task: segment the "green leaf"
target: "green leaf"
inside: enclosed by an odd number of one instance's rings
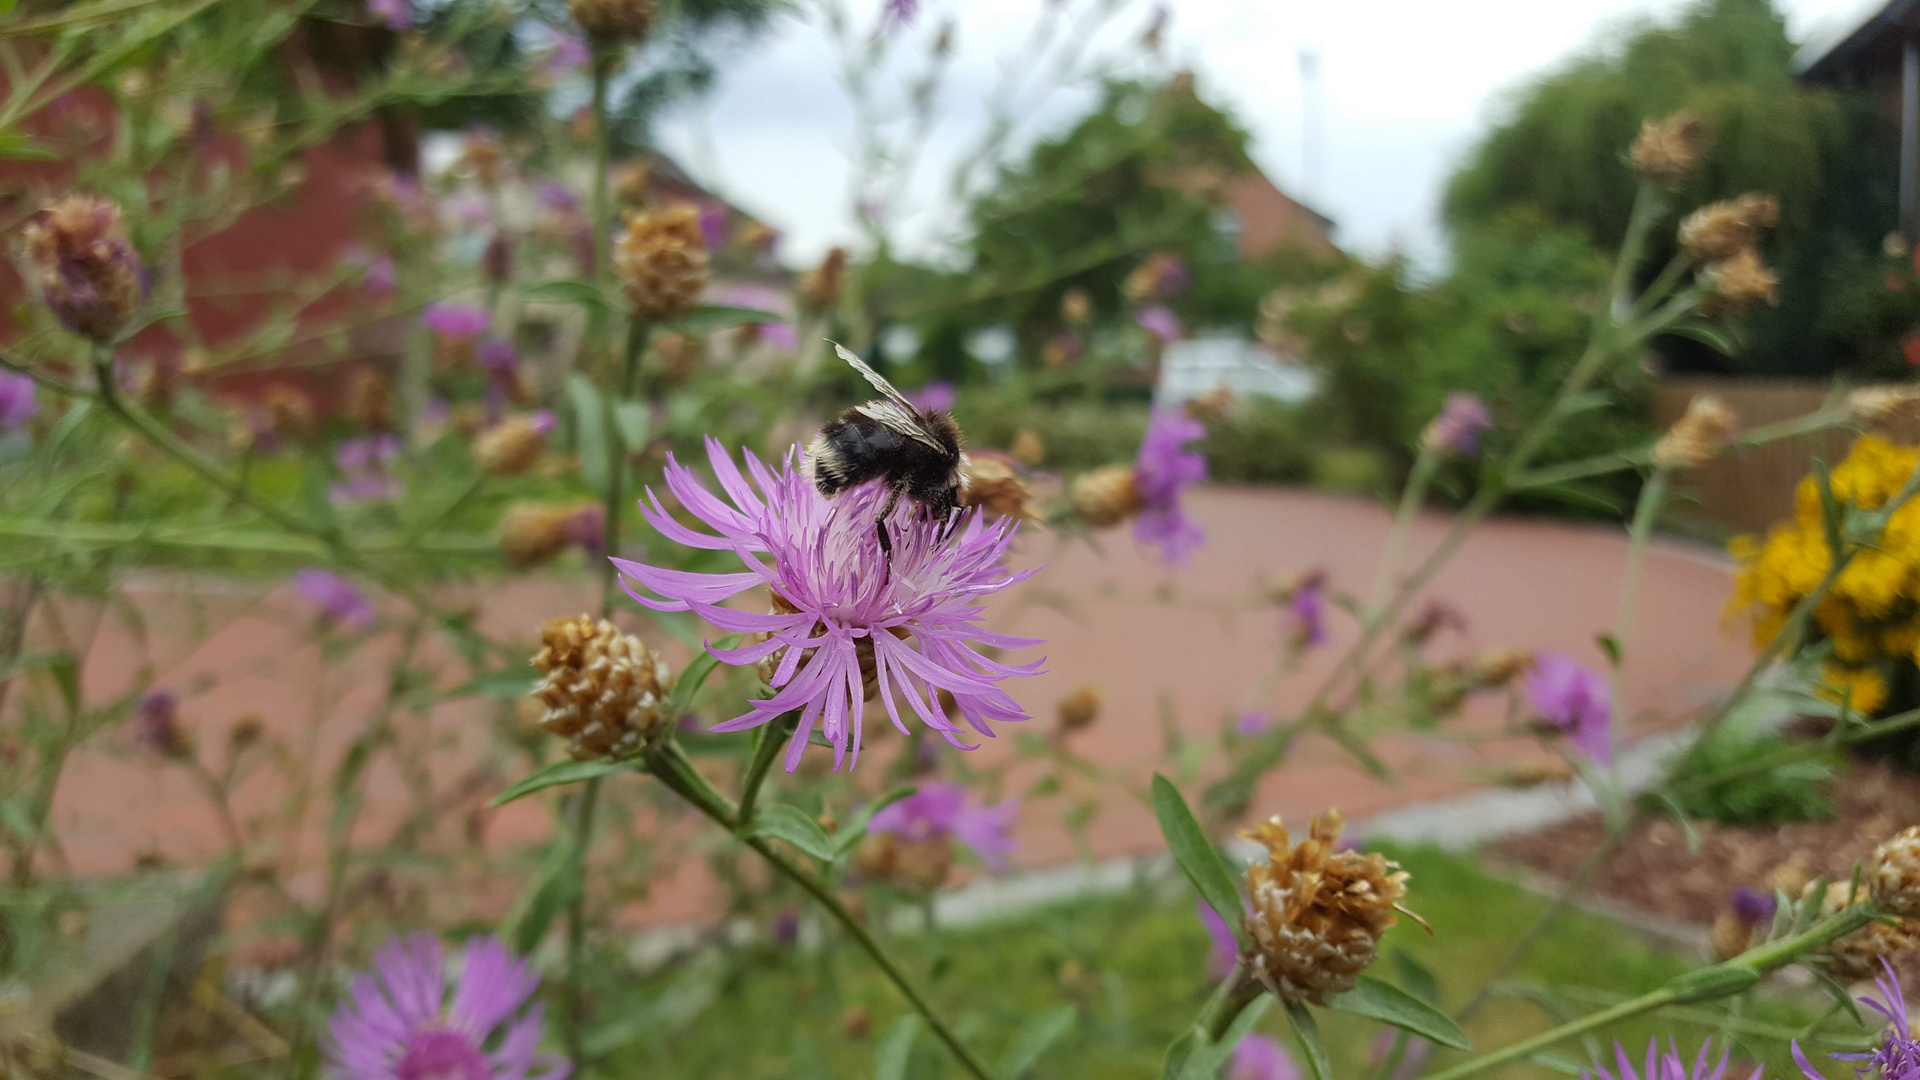
[[[1236,939],[1244,945],[1242,924],[1245,911],[1228,866],[1192,814],[1185,800],[1170,781],[1156,773],[1151,788],[1153,808],[1162,832],[1177,863],[1199,893],[1233,931]]]
[[[875,1054],[875,1080],[906,1080],[908,1066],[914,1042],[922,1022],[918,1014],[909,1012],[896,1020],[888,1029]]]
[[[470,696],[483,696],[504,699],[514,699],[530,695],[541,680],[526,669],[517,666],[479,674],[468,681],[440,695],[441,701]]]
[[[1078,1011],[1074,1005],[1064,1004],[1032,1018],[1015,1035],[1001,1059],[995,1074],[1002,1080],[1016,1080],[1029,1071],[1048,1048],[1070,1030],[1077,1019]]]
[[[1287,1003],[1287,1010],[1297,1045],[1315,1080],[1331,1080],[1332,1075],[1330,1066],[1315,1019],[1303,1003]]]
[[[1361,976],[1354,990],[1330,997],[1327,1003],[1331,1008],[1381,1021],[1423,1037],[1438,1044],[1462,1050],[1471,1050],[1471,1044],[1467,1037],[1446,1015],[1420,999],[1393,985],[1367,976]]]
[[[669,720],[676,720],[687,712],[700,688],[721,662],[708,648],[701,648],[683,669],[673,687],[669,700]],[[728,649],[737,647],[740,639],[737,634],[721,640],[719,647]]]
[[[489,807],[497,807],[550,787],[576,783],[604,776],[630,768],[626,762],[615,760],[577,761],[569,759],[553,763],[523,778],[500,793],[489,803]]]
[[[1209,1045],[1204,1032],[1197,1027],[1191,1027],[1169,1045],[1162,1065],[1161,1080],[1205,1080],[1211,1071],[1208,1067],[1211,1060],[1208,1053]]]
[[[306,459],[300,495],[304,516],[318,530],[327,534],[337,534],[339,530],[338,515],[331,498],[332,474],[324,460],[318,457],[310,457]]]
[[[1619,642],[1611,633],[1602,632],[1595,635],[1595,643],[1607,658],[1612,668],[1617,669],[1621,666],[1622,658],[1622,651]]]
[[[572,843],[566,836],[557,836],[549,846],[548,853],[539,870],[502,920],[500,927],[501,934],[517,953],[525,955],[534,951],[559,913],[570,903],[579,883]]]
[[[651,424],[650,412],[645,402],[623,400],[614,404],[614,421],[624,446],[630,450],[637,450],[647,445]]]
[[[904,785],[892,789],[877,800],[862,807],[834,834],[833,844],[836,855],[842,855],[849,851],[863,839],[867,833],[872,817],[882,809],[915,793],[918,789],[912,785]]]
[[[592,491],[605,494],[609,480],[608,439],[604,401],[597,387],[586,377],[576,373],[568,377],[565,388],[575,419],[577,441],[583,479]]]
[[[1741,350],[1740,340],[1732,328],[1705,322],[1685,322],[1670,327],[1668,332],[1698,341],[1726,356],[1736,356]]]
[[[761,807],[756,813],[749,835],[775,838],[786,842],[805,853],[823,861],[831,861],[835,854],[833,844],[814,818],[798,808],[787,804],[772,804]]]
[[[1404,949],[1395,949],[1392,955],[1392,960],[1403,984],[1416,996],[1430,1004],[1437,1004],[1440,999],[1440,990],[1438,981],[1431,971]]]
[[[30,134],[14,131],[0,134],[0,159],[38,161],[54,160],[59,156],[54,150],[37,141]],[[0,0],[0,8],[10,8],[13,0]],[[0,16],[4,16],[5,11],[0,9]]]
[[[683,316],[660,323],[660,329],[692,336],[698,336],[732,326],[754,324],[781,324],[789,321],[784,315],[755,309],[710,304]]]
[[[1570,483],[1558,483],[1530,486],[1528,491],[1554,498],[1570,505],[1617,515],[1622,512],[1623,507],[1619,502],[1587,486]]]
[[[611,313],[619,310],[618,305],[598,286],[591,282],[578,279],[557,279],[528,284],[521,291],[522,298],[529,301],[578,304],[603,313]]]

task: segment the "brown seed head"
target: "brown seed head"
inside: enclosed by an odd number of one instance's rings
[[[656,0],[568,0],[568,5],[575,20],[589,37],[602,44],[634,43],[645,39],[656,15]]]
[[[497,136],[488,131],[472,131],[465,136],[461,154],[454,164],[455,169],[472,176],[477,183],[488,189],[496,188],[500,183],[503,154],[502,144]]]
[[[689,204],[625,216],[625,227],[616,240],[612,258],[614,271],[623,283],[638,317],[658,321],[682,315],[697,307],[708,280],[708,257],[699,227],[697,209]]]
[[[1779,297],[1779,276],[1764,264],[1754,249],[1747,248],[1724,260],[1708,266],[1702,273],[1702,279],[1711,287],[1713,294],[1703,308],[1708,314],[1721,315],[1739,314],[1756,301],[1764,301],[1770,305],[1777,305]]]
[[[44,207],[22,227],[23,273],[64,326],[75,334],[101,344],[112,342],[128,327],[150,294],[150,280],[141,258],[132,249],[120,220],[121,210],[113,201],[82,195],[68,195]]]
[[[1687,411],[1655,445],[1651,459],[1656,467],[1671,468],[1693,468],[1699,466],[1732,441],[1738,429],[1738,417],[1724,401],[1712,395],[1697,395],[1691,399]]]
[[[1374,961],[1380,936],[1398,921],[1394,906],[1405,894],[1408,874],[1378,854],[1334,850],[1345,823],[1339,812],[1331,809],[1310,821],[1309,835],[1296,846],[1277,816],[1241,834],[1267,847],[1270,861],[1249,866],[1246,874],[1252,909],[1245,922],[1253,944],[1250,957],[1254,973],[1270,991],[1287,1003],[1325,1003],[1326,996],[1352,990],[1359,974]]]
[[[1099,687],[1089,683],[1078,687],[1061,700],[1058,705],[1058,723],[1061,731],[1066,732],[1078,731],[1091,726],[1098,720],[1103,702]]]
[[[977,452],[968,456],[965,468],[966,484],[962,487],[959,500],[962,506],[983,508],[990,515],[1018,520],[1030,520],[1038,517],[1038,513],[1030,504],[1030,494],[1026,481],[1007,459],[993,453]]]
[[[1865,387],[1852,391],[1846,401],[1852,418],[1856,423],[1875,428],[1882,428],[1899,422],[1920,419],[1920,386],[1902,384]]]
[[[1905,919],[1894,923],[1874,922],[1825,946],[1820,955],[1827,970],[1843,982],[1860,981],[1881,973],[1880,959],[1896,953],[1920,948],[1920,923]],[[1821,918],[1830,917],[1856,902],[1850,881],[1830,883],[1821,906]],[[1811,893],[1818,882],[1809,882],[1802,893],[1803,899]],[[1864,902],[1869,898],[1863,893],[1856,901]]]
[[[1645,120],[1631,151],[1631,162],[1636,173],[1644,180],[1674,187],[1692,174],[1699,166],[1708,142],[1705,125],[1695,116],[1686,112],[1678,112],[1660,120]]]
[[[842,1027],[848,1038],[865,1039],[871,1033],[872,1019],[869,1010],[859,1005],[849,1005],[842,1015]]]
[[[545,563],[564,551],[572,541],[569,526],[575,515],[575,507],[555,504],[516,503],[509,508],[501,521],[500,546],[503,556],[515,567],[527,568]]]
[[[550,618],[542,628],[542,649],[531,661],[543,677],[533,694],[547,707],[539,725],[550,733],[569,740],[569,754],[579,761],[632,753],[664,719],[664,699],[669,676],[667,666],[636,637],[621,632],[609,623],[583,614],[575,618]]]
[[[1229,388],[1222,386],[1187,401],[1182,408],[1190,418],[1206,423],[1214,422],[1226,417],[1233,407],[1235,400],[1234,394]]]
[[[264,407],[268,421],[273,431],[282,438],[297,439],[310,434],[315,426],[312,406],[306,395],[291,385],[279,383],[269,389],[264,396]]]
[[[1072,508],[1091,528],[1104,528],[1119,524],[1139,513],[1143,505],[1131,465],[1110,465],[1077,476],[1070,487],[1069,497]]]
[[[1090,294],[1083,288],[1075,287],[1069,289],[1062,295],[1060,312],[1062,320],[1071,325],[1084,325],[1091,321],[1093,313],[1093,304]]]
[[[1507,686],[1517,677],[1530,669],[1534,663],[1534,654],[1531,650],[1511,649],[1493,649],[1476,656],[1469,671],[1470,678],[1476,687],[1482,689],[1492,689]]]
[[[839,304],[848,257],[846,248],[836,246],[829,251],[819,266],[802,274],[798,287],[798,293],[803,305],[814,310],[829,310]]]
[[[1008,451],[1016,460],[1030,467],[1038,465],[1044,460],[1046,451],[1044,444],[1038,435],[1030,429],[1021,429],[1016,435]]]
[[[1880,844],[1872,854],[1866,869],[1866,885],[1873,902],[1880,909],[1903,918],[1920,917],[1920,825],[1906,829]]]
[[[1725,260],[1756,244],[1761,229],[1773,226],[1778,218],[1778,203],[1772,196],[1749,193],[1733,199],[1712,203],[1693,212],[1682,221],[1679,230],[1679,242],[1696,261],[1704,264]]]
[[[387,380],[371,367],[362,366],[354,369],[348,377],[343,412],[356,426],[366,431],[389,431],[393,425],[392,393]]]
[[[622,203],[637,206],[645,202],[650,188],[653,168],[649,162],[631,162],[617,168],[613,179],[616,192]]]
[[[1733,912],[1725,912],[1718,916],[1711,925],[1710,946],[1716,959],[1725,961],[1746,952],[1752,941],[1754,926]]]
[[[551,418],[536,414],[510,417],[482,432],[474,442],[473,451],[476,462],[484,471],[498,475],[514,475],[526,472],[538,462],[544,450],[546,433],[551,427]]]

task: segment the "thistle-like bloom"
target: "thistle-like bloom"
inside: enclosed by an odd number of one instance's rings
[[[178,722],[178,699],[172,692],[157,688],[143,694],[134,712],[133,734],[135,742],[145,750],[164,757],[182,757],[190,750],[190,743]]]
[[[1855,1062],[1856,1075],[1860,1077],[1876,1076],[1882,1080],[1913,1080],[1920,1075],[1920,1042],[1916,1042],[1909,1023],[1907,1005],[1898,977],[1883,957],[1875,982],[1880,998],[1862,996],[1857,1001],[1886,1018],[1887,1024],[1879,1047],[1868,1053],[1834,1053],[1831,1058]],[[1792,1045],[1793,1058],[1808,1080],[1825,1080],[1821,1073],[1809,1064],[1796,1040]]]
[[[1428,426],[1422,436],[1422,447],[1434,453],[1446,452],[1465,458],[1479,456],[1481,435],[1492,425],[1492,416],[1486,405],[1475,394],[1456,392],[1448,395],[1440,412]]]
[[[1013,458],[995,451],[988,450],[971,452],[964,469],[968,484],[961,490],[960,505],[967,507],[980,507],[993,517],[1010,517],[1020,520],[1033,520],[1043,516],[1031,504],[1031,493],[1026,479],[1016,467]]]
[[[22,228],[24,275],[60,321],[72,333],[100,344],[112,342],[128,327],[151,293],[151,279],[141,259],[132,247],[120,222],[121,209],[109,200],[71,194],[45,207]]]
[[[1378,854],[1364,854],[1339,847],[1345,821],[1339,811],[1331,810],[1310,820],[1309,834],[1295,845],[1277,816],[1241,835],[1268,848],[1269,860],[1248,866],[1245,876],[1251,901],[1246,927],[1252,942],[1248,955],[1253,974],[1275,995],[1288,1003],[1314,1002],[1322,1005],[1327,995],[1347,992],[1356,985],[1358,975],[1375,961],[1380,936],[1397,922],[1396,904],[1405,894],[1408,874]]]
[[[887,806],[872,816],[869,833],[896,836],[911,843],[952,837],[967,845],[994,871],[1007,869],[1008,857],[1017,846],[1010,831],[1018,816],[1018,800],[1010,800],[991,806],[972,804],[965,789],[957,784],[939,782],[922,785],[916,793]]]
[[[621,632],[610,623],[584,614],[577,617],[548,619],[542,627],[542,649],[531,661],[542,676],[532,695],[547,707],[538,724],[546,731],[568,740],[570,755],[579,760],[624,756],[639,748],[663,721],[670,673],[665,663],[635,636]]]
[[[1715,316],[1730,316],[1740,314],[1757,301],[1776,306],[1779,301],[1779,276],[1766,265],[1754,249],[1747,248],[1724,260],[1711,264],[1700,272],[1700,279],[1713,291],[1701,307],[1704,313]]]
[[[1205,456],[1186,445],[1205,436],[1205,427],[1178,409],[1155,409],[1139,449],[1134,469],[1134,480],[1141,508],[1133,529],[1138,543],[1160,546],[1167,561],[1184,564],[1192,552],[1204,544],[1205,532],[1183,513],[1182,498],[1187,488],[1207,477]]]
[[[1165,306],[1156,304],[1141,308],[1136,315],[1136,322],[1164,345],[1180,340],[1183,333],[1183,328],[1177,316]]]
[[[389,30],[398,31],[410,28],[412,24],[412,17],[409,0],[366,0],[368,13],[381,21]]]
[[[1909,385],[1869,386],[1854,390],[1848,395],[1847,404],[1852,419],[1857,423],[1874,428],[1882,428],[1895,423],[1920,418],[1920,387]]]
[[[1089,683],[1080,686],[1059,701],[1057,708],[1058,727],[1063,733],[1090,728],[1098,719],[1102,710],[1103,700],[1100,689],[1097,685]]]
[[[1249,711],[1241,714],[1235,719],[1234,726],[1235,734],[1244,737],[1250,737],[1261,733],[1271,726],[1271,719],[1267,714],[1257,711]]]
[[[365,594],[345,578],[324,569],[309,568],[296,573],[294,580],[295,589],[304,597],[319,606],[327,619],[356,628],[364,628],[374,621],[376,612]]]
[[[0,370],[0,432],[8,431],[23,424],[37,413],[36,385],[30,376]]]
[[[1712,203],[1693,212],[1681,222],[1678,235],[1681,244],[1693,258],[1702,263],[1710,263],[1728,259],[1756,245],[1762,229],[1771,227],[1778,221],[1779,205],[1772,196],[1748,193],[1733,199]]]
[[[573,1067],[565,1058],[536,1052],[542,1033],[544,1007],[538,1003],[525,1007],[539,984],[539,977],[495,937],[476,939],[466,946],[457,981],[449,997],[442,946],[432,935],[422,932],[405,939],[394,937],[375,954],[373,969],[356,977],[331,1020],[326,1052],[329,1074],[336,1080],[564,1080]]]
[[[1678,112],[1660,120],[1644,119],[1640,133],[1633,145],[1630,157],[1635,172],[1644,180],[1674,187],[1697,169],[1706,149],[1707,137],[1705,126],[1698,118],[1688,112]]]
[[[1873,977],[1880,971],[1885,957],[1901,952],[1920,949],[1920,925],[1907,918],[1886,922],[1876,920],[1823,946],[1817,957],[1827,973],[1844,982],[1851,982]],[[1828,885],[1822,898],[1820,916],[1823,921],[1858,903],[1867,903],[1868,897],[1864,892],[1857,896],[1850,883],[1843,881]],[[1802,901],[1809,899],[1821,883],[1808,882],[1802,890]]]
[[[1288,625],[1288,636],[1297,648],[1306,649],[1324,645],[1330,638],[1326,613],[1326,574],[1322,571],[1314,571],[1303,576],[1290,591],[1286,601],[1286,618]]]
[[[483,308],[454,304],[433,304],[426,309],[422,317],[423,322],[430,331],[439,336],[461,340],[478,340],[491,325],[491,315]]]
[[[684,204],[642,213],[626,213],[624,227],[616,239],[611,256],[614,273],[621,280],[637,317],[649,320],[671,319],[696,309],[709,278],[709,257],[699,225],[699,211],[693,206]]]
[[[1535,655],[1533,668],[1525,681],[1525,691],[1529,704],[1544,723],[1564,735],[1572,746],[1597,763],[1604,765],[1611,763],[1610,716],[1610,689],[1606,678],[1563,653],[1542,652]]]
[[[1724,401],[1714,395],[1697,395],[1690,400],[1687,411],[1657,442],[1652,453],[1652,462],[1657,467],[1672,469],[1698,467],[1731,443],[1738,429],[1738,417]]]
[[[1225,1080],[1299,1080],[1301,1074],[1297,1064],[1278,1041],[1269,1036],[1249,1033],[1235,1047],[1224,1073]]]
[[[1637,1072],[1632,1061],[1616,1039],[1615,1044],[1615,1072],[1609,1072],[1605,1066],[1596,1062],[1591,1073],[1582,1070],[1582,1080],[1725,1080],[1731,1054],[1724,1052],[1717,1063],[1709,1063],[1710,1039],[1703,1043],[1690,1069],[1680,1056],[1676,1046],[1670,1039],[1668,1051],[1664,1054],[1659,1051],[1657,1039],[1650,1039],[1643,1068]],[[1755,1069],[1747,1080],[1760,1080],[1764,1067]]]
[[[708,460],[730,503],[706,490],[687,467],[670,457],[664,479],[675,499],[716,534],[697,532],[677,522],[650,490],[642,508],[647,522],[663,536],[688,547],[736,552],[745,571],[720,575],[681,572],[616,558],[630,596],[655,611],[692,611],[722,630],[767,637],[738,649],[711,649],[721,661],[740,666],[771,662],[774,697],[752,702],[748,711],[710,729],[731,732],[759,726],[794,708],[802,712],[784,761],[792,771],[817,724],[835,748],[836,770],[851,746],[857,764],[864,687],[870,678],[895,727],[906,733],[897,700],[903,696],[922,722],[956,746],[971,748],[930,697],[944,689],[973,731],[991,737],[990,723],[1026,720],[1029,715],[997,685],[1005,677],[1036,674],[1041,664],[1007,665],[977,654],[972,644],[1017,649],[1040,642],[987,631],[975,601],[1025,579],[1034,571],[1011,572],[1002,563],[1019,523],[1005,517],[989,526],[978,512],[965,512],[950,528],[903,499],[886,521],[894,543],[890,567],[880,550],[873,522],[886,490],[871,484],[827,500],[799,466],[797,448],[774,470],[746,451],[746,476],[718,440],[707,440]],[[758,615],[721,606],[728,598],[761,585],[772,591],[775,611]]]
[[[335,451],[335,462],[345,479],[330,486],[330,501],[337,506],[374,501],[386,501],[398,498],[404,493],[404,484],[389,470],[390,463],[399,455],[399,439],[390,432],[343,441]]]
[[[546,434],[555,426],[556,418],[551,411],[542,410],[531,414],[511,417],[483,432],[474,442],[473,450],[475,461],[483,471],[501,475],[512,475],[524,472],[537,463],[544,450]]]

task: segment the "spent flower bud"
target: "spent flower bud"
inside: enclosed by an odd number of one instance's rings
[[[1036,520],[1040,515],[1030,504],[1030,493],[1026,480],[1006,457],[990,452],[977,452],[968,456],[963,467],[964,481],[958,500],[963,507],[983,507],[990,515],[1025,520]]]
[[[541,412],[510,417],[481,433],[475,441],[473,449],[475,461],[484,471],[500,475],[513,475],[526,472],[538,462],[544,450],[546,433],[554,426],[554,418],[551,413]]]
[[[1070,487],[1069,497],[1073,510],[1092,528],[1104,528],[1119,524],[1138,514],[1144,505],[1132,466],[1110,465],[1077,476]]]
[[[121,209],[109,200],[81,195],[68,195],[42,208],[22,229],[23,274],[64,326],[73,333],[101,345],[113,342],[128,328],[151,294],[151,279],[140,257],[133,249],[120,222]]]
[[[1681,222],[1678,235],[1681,245],[1697,262],[1710,263],[1728,259],[1758,243],[1760,229],[1772,227],[1777,221],[1779,209],[1777,202],[1772,196],[1748,193],[1733,199],[1713,203],[1694,211]]]
[[[1770,305],[1777,305],[1779,298],[1779,276],[1764,264],[1755,249],[1745,248],[1728,258],[1712,264],[1702,271],[1701,278],[1713,290],[1702,310],[1713,315],[1731,315],[1740,313],[1756,301],[1763,301]]]
[[[1697,395],[1691,399],[1686,412],[1657,442],[1652,453],[1653,464],[1659,468],[1694,468],[1704,463],[1720,450],[1731,443],[1738,429],[1738,417],[1724,401],[1714,395]]]
[[[709,259],[700,229],[698,208],[688,204],[644,213],[628,213],[612,254],[613,269],[624,285],[637,317],[653,321],[664,320],[688,313],[697,307],[707,283]]]
[[[848,256],[847,249],[836,246],[829,251],[819,266],[802,274],[798,286],[798,293],[803,305],[814,310],[831,309],[839,303]]]
[[[575,20],[590,38],[601,44],[633,43],[643,40],[653,24],[657,6],[655,0],[568,0],[569,9]]]
[[[533,693],[547,708],[539,723],[544,730],[568,740],[570,755],[578,760],[625,755],[638,749],[644,739],[662,723],[669,670],[637,637],[620,632],[611,623],[585,615],[549,619],[542,628],[542,649],[531,661],[543,677]]]
[[[1880,844],[1873,852],[1866,869],[1866,883],[1873,902],[1879,908],[1902,918],[1920,917],[1920,825],[1904,830]]]
[[[1103,702],[1099,687],[1093,684],[1083,684],[1059,701],[1058,708],[1058,723],[1061,731],[1066,732],[1081,730],[1091,726],[1098,720]]]
[[[1847,398],[1847,404],[1851,417],[1855,422],[1868,427],[1881,428],[1899,422],[1920,419],[1920,386],[1901,384],[1864,387],[1852,391]]]
[[[1631,150],[1631,161],[1635,172],[1643,180],[1668,186],[1679,185],[1699,167],[1708,142],[1706,127],[1698,117],[1683,111],[1658,120],[1645,120]]]
[[[1853,982],[1872,977],[1880,971],[1880,958],[1920,947],[1920,923],[1903,918],[1895,922],[1871,921],[1860,929],[1828,943],[1821,950],[1820,957],[1827,971],[1842,982]],[[1855,904],[1868,900],[1866,895],[1854,897],[1852,883],[1843,881],[1829,884],[1822,901],[1820,918],[1824,920]],[[1802,894],[1804,900],[1821,884],[1815,881],[1808,883]],[[1873,881],[1869,874],[1869,889]]]
[[[1408,874],[1379,854],[1336,849],[1345,821],[1336,809],[1311,819],[1308,836],[1296,845],[1277,816],[1242,834],[1268,848],[1269,862],[1250,865],[1245,873],[1251,902],[1246,924],[1252,944],[1248,954],[1253,972],[1267,988],[1284,1002],[1324,1004],[1327,996],[1352,990],[1359,975],[1376,959],[1379,937],[1397,922],[1396,904],[1405,894]]]

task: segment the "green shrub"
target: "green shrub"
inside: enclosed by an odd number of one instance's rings
[[[1786,741],[1776,736],[1753,738],[1725,735],[1706,739],[1670,767],[1667,779],[1679,808],[1686,815],[1731,825],[1766,826],[1831,818],[1836,811],[1829,790],[1832,769],[1839,758],[1833,753],[1820,753],[1769,766],[1762,763],[1781,756]],[[1738,773],[1721,781],[1692,787],[1697,779],[1729,772]]]
[[[1314,443],[1304,428],[1304,408],[1261,396],[1244,400],[1224,416],[1209,423],[1203,449],[1208,462],[1210,479],[1223,483],[1304,483],[1314,475]]]

